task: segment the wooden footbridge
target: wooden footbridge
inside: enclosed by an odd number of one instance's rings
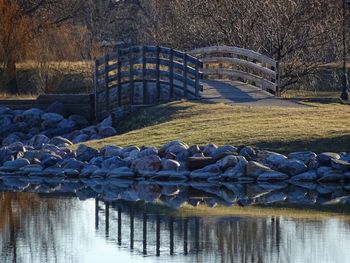
[[[95,61],[95,113],[98,120],[112,113],[116,116],[122,115],[125,111],[129,111],[136,107],[144,106],[179,99],[203,99],[226,102],[227,99],[234,103],[272,99],[279,95],[279,85],[278,62],[271,58],[253,51],[236,47],[222,46],[207,47],[194,50],[187,53],[169,48],[156,46],[134,46],[125,48],[121,48]]]

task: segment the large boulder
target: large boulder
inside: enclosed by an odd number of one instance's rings
[[[99,151],[93,148],[83,144],[80,144],[77,149],[76,152],[76,159],[84,162],[88,162],[93,158],[98,156],[99,155]]]
[[[76,144],[88,141],[89,139],[89,135],[85,134],[81,134],[79,135],[72,140],[72,143]]]
[[[49,141],[49,144],[55,145],[59,147],[68,147],[72,145],[73,145],[73,143],[67,139],[63,137],[59,136],[57,136],[53,138]]]
[[[222,173],[218,165],[216,164],[211,164],[213,165],[209,165],[201,169],[196,170],[191,172],[190,177],[190,178],[195,179],[206,179],[220,175]]]
[[[162,162],[162,166],[163,170],[169,170],[167,171],[172,170],[177,171],[180,166],[180,163],[178,161],[169,159],[163,159]]]
[[[109,137],[113,136],[117,134],[117,132],[113,127],[109,126],[100,126],[102,127],[98,127],[98,135],[99,135],[103,138]]]
[[[2,140],[2,144],[3,146],[7,146],[16,142],[21,141],[21,139],[18,135],[14,134],[11,134],[9,135],[5,138]]]
[[[45,128],[57,127],[59,122],[60,122],[65,118],[61,115],[56,113],[44,113],[41,117],[42,123],[42,127]]]
[[[218,146],[212,143],[210,143],[206,145],[203,150],[203,154],[206,156],[213,157],[214,152],[217,150]]]
[[[165,144],[160,148],[159,153],[160,155],[164,155],[168,153],[172,153],[176,155],[179,153],[183,152],[185,150],[187,151],[188,147],[189,149],[188,145],[181,141],[172,141]]]
[[[336,159],[331,159],[331,165],[334,169],[343,171],[345,172],[350,170],[350,163],[347,161],[340,160]]]
[[[310,162],[311,161],[316,159],[317,157],[316,153],[315,153],[311,151],[305,151],[301,152],[295,152],[288,154],[288,158],[293,159],[295,159],[304,162],[305,164],[309,164]]]
[[[246,165],[246,174],[248,177],[257,178],[262,174],[266,172],[272,172],[274,171],[270,168],[260,163],[253,161],[249,161]]]
[[[30,139],[28,143],[29,145],[34,147],[36,149],[41,149],[43,145],[49,143],[50,139],[46,136],[42,134],[37,134],[39,135],[36,135]]]
[[[12,161],[14,158],[14,152],[12,151],[7,147],[3,147],[1,148],[0,149],[0,164],[1,166],[4,162],[8,161]]]
[[[113,125],[113,120],[111,115],[110,115],[102,121],[98,126],[102,127],[111,126]]]
[[[233,155],[228,155],[222,159],[216,162],[216,163],[220,168],[223,171],[227,170],[226,169],[234,167],[238,162],[238,157]]]
[[[107,159],[103,161],[101,165],[102,169],[107,169],[107,170],[121,167],[126,166],[126,165],[125,161],[121,158],[117,156],[113,156],[113,157]]]
[[[84,162],[77,160],[73,158],[69,159],[67,159],[62,163],[62,167],[65,169],[72,169],[80,171],[82,170],[85,164]]]
[[[279,169],[279,170],[292,176],[302,173],[306,172],[308,169],[308,168],[304,163],[304,162],[294,159],[286,159],[286,160],[280,163],[278,167]]]
[[[243,156],[244,157],[248,160],[250,160],[256,156],[256,152],[253,147],[249,146],[244,146],[246,147],[242,147],[239,151],[239,155]]]
[[[341,158],[341,156],[339,154],[330,152],[326,152],[319,154],[317,157],[317,159],[321,165],[325,165],[329,166],[331,165],[331,161],[332,159],[336,159],[337,160]]]
[[[132,163],[132,169],[138,173],[139,174],[141,174],[149,172],[156,172],[160,170],[161,168],[162,163],[160,157],[156,155],[150,155],[134,160]]]
[[[219,158],[224,155],[231,154],[237,154],[237,148],[231,145],[224,145],[219,147],[212,152],[212,157],[216,159]]]
[[[18,158],[18,159],[11,161],[9,161],[5,162],[3,166],[9,168],[16,170],[21,168],[30,164],[29,160],[24,158]]]
[[[238,156],[237,159],[238,162],[237,163],[233,168],[228,168],[222,175],[223,178],[232,179],[237,180],[235,179],[239,179],[245,176],[246,163],[247,165],[248,161],[242,156]]]

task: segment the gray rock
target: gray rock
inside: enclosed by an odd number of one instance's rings
[[[195,154],[201,153],[201,150],[199,146],[197,145],[192,145],[192,146],[188,148],[189,155],[192,156]]]
[[[174,160],[167,159],[163,159],[162,162],[162,166],[163,170],[167,170],[168,171],[170,170],[177,171],[180,166],[180,163],[178,161]]]
[[[138,149],[134,149],[136,150],[133,150],[129,152],[125,153],[124,157],[125,156],[128,157],[133,160],[137,159],[138,158],[139,158],[140,151]],[[154,155],[156,155],[155,153]]]
[[[145,172],[156,172],[160,170],[161,168],[161,159],[156,155],[149,155],[151,156],[147,156],[134,160],[132,163],[132,169],[137,172],[137,173],[142,174]]]
[[[268,171],[270,172],[265,172],[259,175],[257,179],[259,181],[282,181],[287,179],[290,177],[287,174],[275,171]]]
[[[61,147],[68,147],[72,145],[73,145],[73,143],[67,139],[60,136],[57,136],[53,138],[49,141],[49,144],[55,145]]]
[[[56,113],[46,113],[41,116],[42,124],[43,127],[57,127],[59,122],[60,122],[65,118],[61,115]]]
[[[238,179],[244,177],[246,168],[247,160],[242,156],[238,156],[237,158],[238,162],[234,167],[226,170],[222,175],[223,178],[232,179]]]
[[[75,122],[77,125],[82,127],[83,126],[89,125],[87,124],[89,123],[88,120],[86,118],[80,115],[70,115],[68,119]]]
[[[287,160],[287,157],[284,155],[277,153],[273,152],[265,151],[267,156],[266,157],[265,161],[269,164],[276,168],[278,167]],[[262,151],[259,151],[259,156],[260,156]]]
[[[344,179],[344,175],[343,175],[342,171],[338,170],[332,170],[324,175],[318,180],[321,182],[329,182],[340,181]]]
[[[220,168],[223,172],[224,171],[229,168],[235,167],[239,161],[237,157],[233,155],[228,155],[222,159],[216,162],[216,163]]]
[[[11,112],[11,109],[5,106],[0,106],[0,115],[7,114]]]
[[[142,157],[150,155],[158,155],[158,149],[155,147],[148,147],[146,148],[141,150],[138,155],[140,157]]]
[[[305,164],[309,164],[310,162],[311,161],[317,158],[317,155],[313,152],[309,151],[305,151],[303,152],[294,152],[289,154],[288,157],[288,158],[292,159],[296,159],[301,161],[305,163]]]
[[[116,135],[117,133],[117,132],[113,127],[109,126],[102,126],[98,128],[98,135],[99,135],[104,138],[106,137],[110,137]]]
[[[217,145],[210,143],[206,145],[203,150],[203,154],[206,156],[211,156],[211,158],[218,147]]]
[[[108,169],[106,170],[122,167],[126,165],[125,161],[123,161],[123,159],[117,156],[116,156],[109,158],[103,161],[101,165],[102,169]]]
[[[349,171],[350,169],[350,163],[347,161],[340,160],[336,159],[331,159],[331,165],[334,169],[343,171],[344,172]]]
[[[58,127],[59,127],[69,132],[74,130],[77,126],[77,124],[73,121],[68,119],[64,119],[58,123]]]
[[[7,146],[16,142],[20,141],[21,139],[20,137],[15,134],[11,134],[9,135],[5,138],[3,139],[2,144],[3,146]]]
[[[233,146],[229,145],[224,145],[219,147],[213,151],[212,156],[214,158],[218,158],[224,154],[227,153],[225,154],[232,153],[230,154],[234,153],[237,153],[237,148]]]
[[[88,177],[92,175],[98,168],[99,170],[99,167],[95,165],[93,165],[87,164],[89,165],[85,165],[81,171],[80,175],[83,177]]]
[[[294,181],[314,181],[318,179],[318,176],[316,171],[307,171],[309,172],[305,172],[292,177],[291,180]]]
[[[39,134],[35,136],[30,139],[28,143],[29,143],[29,145],[34,147],[36,149],[41,149],[43,145],[49,143],[50,139],[46,136],[41,134]]]
[[[113,126],[113,120],[111,115],[110,115],[102,121],[99,125],[100,127],[107,126]]]
[[[5,162],[3,166],[6,167],[15,169],[19,169],[25,166],[30,164],[29,160],[24,158],[20,158],[12,161],[9,161]]]
[[[103,152],[104,157],[123,156],[121,154],[122,147],[115,146],[109,145],[104,147],[101,150],[102,154]]]
[[[249,146],[247,146],[243,147],[239,152],[239,155],[244,156],[246,159],[250,160],[256,156],[256,153],[253,147]]]
[[[32,165],[27,165],[20,168],[20,170],[25,172],[27,173],[40,172],[44,169],[43,168],[41,165],[37,164],[30,164]]]
[[[72,169],[80,171],[82,170],[85,164],[81,161],[76,160],[76,159],[73,158],[71,159],[64,160],[64,163],[62,163],[63,168],[66,169]]]
[[[281,162],[278,168],[279,168],[279,170],[283,172],[293,176],[298,174],[306,172],[308,169],[306,165],[301,161],[294,159],[286,159],[285,161]]]
[[[89,135],[85,134],[81,134],[79,135],[72,140],[72,143],[76,144],[88,141],[89,139]]]
[[[111,170],[107,173],[107,177],[112,178],[126,178],[133,177],[135,176],[135,172],[131,169],[127,167],[118,167],[120,168],[115,168]]]
[[[8,145],[7,144],[7,148],[14,152],[24,152],[26,151],[26,147],[24,147],[24,144],[22,142],[18,141],[12,143]]]
[[[54,113],[62,115],[64,115],[65,111],[64,108],[65,108],[63,103],[57,101],[55,102],[54,102],[48,106],[45,110],[45,112],[50,113]]]
[[[84,162],[88,162],[93,158],[99,155],[99,151],[93,148],[87,146],[83,144],[80,144],[77,149],[76,152],[76,159]]]
[[[331,164],[331,159],[340,159],[340,155],[336,153],[329,152],[325,152],[320,154],[317,156],[317,159],[321,165],[325,165],[330,166]]]
[[[274,171],[270,168],[260,163],[253,161],[249,161],[246,165],[246,174],[248,177],[257,178],[262,174],[266,172],[272,172]]]
[[[190,178],[195,179],[206,179],[220,175],[222,173],[218,165],[214,164],[210,165],[209,165],[201,169],[196,170],[192,172],[191,171]]]
[[[159,153],[163,155],[164,155],[171,152],[172,153],[176,155],[181,152],[188,149],[189,148],[188,145],[181,141],[172,141],[165,144],[160,148]]]
[[[0,165],[7,161],[10,161],[14,159],[13,153],[14,155],[13,151],[12,151],[7,147],[3,147],[1,148],[0,149]]]
[[[35,119],[41,119],[41,117],[44,113],[43,111],[37,108],[30,108],[32,109],[25,110],[23,113],[24,117],[25,115],[26,120],[34,118]]]

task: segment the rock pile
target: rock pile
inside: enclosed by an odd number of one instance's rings
[[[85,117],[78,115],[72,115],[65,119],[62,114],[62,105],[59,103],[54,103],[45,111],[35,108],[27,110],[12,110],[6,107],[0,107],[0,143],[3,147],[0,151],[8,151],[6,147],[11,148],[15,144],[20,142],[29,149],[40,149],[46,145],[52,145],[62,147],[91,140],[101,139],[107,137],[115,135],[116,131],[112,126],[112,118],[108,117],[102,122],[96,125],[92,125]]]
[[[248,146],[239,148],[229,145],[219,147],[213,144],[203,146],[197,145],[190,146],[180,141],[174,141],[164,144],[161,148],[151,147],[140,147],[135,146],[123,147],[109,145],[97,150],[81,143],[76,151],[69,150],[70,141],[63,137],[54,137],[50,139],[41,133],[31,138],[28,145],[18,142],[13,142],[0,149],[0,176],[13,175],[31,176],[58,177],[99,178],[111,179],[116,178],[136,178],[171,181],[198,181],[217,182],[234,181],[245,182],[288,181],[301,182],[316,181],[323,182],[344,181],[350,179],[350,155],[346,153],[323,153],[317,154],[310,151],[292,153],[285,155],[264,150],[258,150]]]

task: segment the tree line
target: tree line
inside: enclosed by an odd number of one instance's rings
[[[23,61],[71,61],[90,60],[101,54],[101,44],[122,42],[130,44],[156,44],[184,50],[213,45],[229,45],[251,49],[272,57],[280,62],[281,72],[282,90],[287,88],[315,75],[318,69],[325,64],[338,62],[342,53],[341,37],[342,21],[342,0],[329,1],[319,0],[176,0],[165,0],[0,0],[0,48],[1,88],[11,93],[18,93],[19,89],[16,79],[16,63]]]

